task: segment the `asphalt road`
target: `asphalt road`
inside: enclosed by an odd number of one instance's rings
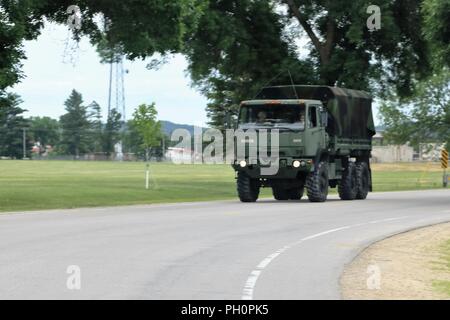
[[[370,243],[402,231],[450,220],[450,190],[383,193],[370,194],[368,200],[345,202],[334,198],[323,204],[313,204],[304,200],[300,202],[280,202],[264,200],[254,204],[242,204],[236,201],[91,209],[64,210],[0,215],[0,299],[271,299],[340,299],[339,279],[345,265]],[[72,282],[79,273],[67,273],[69,266],[79,266],[81,290],[69,290],[67,286],[68,277]]]

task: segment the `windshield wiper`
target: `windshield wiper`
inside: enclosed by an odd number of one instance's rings
[[[255,129],[253,130],[262,129],[272,129],[275,127],[271,126],[257,125],[253,125],[251,126],[240,126],[239,128],[244,130]]]
[[[304,130],[300,128],[296,129],[289,127],[273,127],[272,129],[288,130],[294,132],[301,131]]]

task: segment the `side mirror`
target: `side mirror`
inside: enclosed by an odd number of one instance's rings
[[[235,129],[236,131],[237,125],[236,120],[235,122],[231,113],[232,112],[226,112],[225,120],[226,122],[226,129]]]
[[[232,127],[231,115],[230,112],[227,111],[225,115],[225,128],[228,129]]]
[[[321,114],[321,122],[323,127],[327,127],[328,125],[328,112],[326,111],[322,111]]]

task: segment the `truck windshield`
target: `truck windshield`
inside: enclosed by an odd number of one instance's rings
[[[305,130],[305,113],[306,109],[304,104],[262,104],[260,105],[245,105],[241,107],[239,118],[239,129],[265,128],[274,128],[294,130]]]

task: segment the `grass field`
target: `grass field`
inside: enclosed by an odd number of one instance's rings
[[[439,266],[445,271],[449,273],[450,273],[450,240],[447,240],[442,246],[441,244],[440,251],[441,261],[439,261]],[[437,280],[433,282],[433,289],[448,296],[449,298],[450,296],[450,281],[441,280]]]
[[[151,190],[144,190],[144,163],[97,162],[21,161],[0,161],[0,212],[11,211],[104,206],[124,205],[228,199],[236,199],[234,172],[230,166],[190,165],[154,164],[152,167],[155,184]],[[373,168],[374,191],[392,191],[437,188],[441,187],[442,172],[438,164],[375,164]],[[270,190],[264,190],[262,196],[271,196]]]

